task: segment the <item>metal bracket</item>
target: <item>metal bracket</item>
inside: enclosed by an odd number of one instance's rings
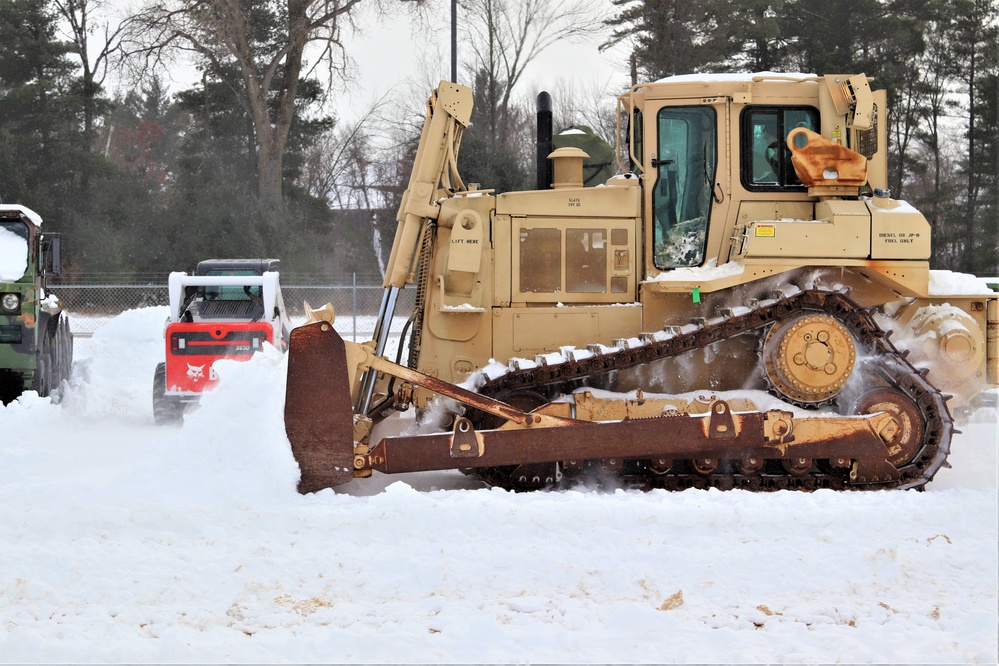
[[[709,424],[709,437],[713,439],[728,439],[737,437],[735,426],[728,403],[723,400],[715,400],[711,406],[711,414]]]
[[[480,457],[484,452],[484,446],[481,439],[475,431],[470,420],[464,417],[459,417],[455,421],[451,439],[450,454],[452,458],[471,458]]]

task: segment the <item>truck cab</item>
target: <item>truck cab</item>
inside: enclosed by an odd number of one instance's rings
[[[59,299],[48,291],[47,277],[59,273],[61,260],[61,240],[57,234],[41,233],[42,218],[32,210],[20,205],[0,204],[0,399],[6,405],[27,390],[33,390],[43,397],[50,395],[70,375],[73,357],[72,340],[68,318]]]

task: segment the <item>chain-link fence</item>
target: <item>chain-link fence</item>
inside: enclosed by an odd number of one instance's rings
[[[111,319],[128,310],[168,305],[168,290],[165,281],[161,284],[80,284],[62,283],[49,285],[49,290],[60,298],[71,319],[71,324],[74,335],[87,338]],[[281,289],[287,312],[296,325],[305,319],[304,302],[316,308],[330,302],[335,309],[337,329],[344,338],[362,341],[371,339],[383,292],[380,284],[359,284],[353,280],[347,284],[282,284]],[[415,289],[405,289],[398,296],[396,315],[408,315],[414,305]]]

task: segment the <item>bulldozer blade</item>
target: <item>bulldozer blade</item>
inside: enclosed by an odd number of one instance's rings
[[[354,445],[353,438],[353,412],[348,375],[345,344],[329,322],[321,321],[292,329],[290,340],[284,421],[286,432],[301,473],[298,490],[304,494],[346,483],[353,478]]]

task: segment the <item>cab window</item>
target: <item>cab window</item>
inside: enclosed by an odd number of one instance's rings
[[[657,152],[651,166],[656,170],[652,201],[654,220],[654,265],[661,270],[702,265],[704,259],[706,238],[717,162],[717,122],[714,108],[702,106],[666,107],[659,110],[657,118]]]
[[[204,287],[204,297],[210,300],[258,300],[262,298],[262,287],[258,285],[224,285],[222,286],[210,286]],[[207,276],[259,276],[258,272],[254,270],[239,269],[233,270],[213,269],[206,272]]]
[[[786,144],[787,133],[799,126],[815,131],[819,130],[819,115],[817,110],[811,107],[750,107],[743,111],[741,126],[741,178],[743,186],[750,191],[780,191],[799,190],[803,187],[791,163],[791,154]]]
[[[642,160],[644,160],[643,149],[643,134],[644,130],[643,123],[643,114],[639,109],[635,109],[632,121],[632,130],[634,137],[634,156],[638,158],[639,162],[634,161],[629,150],[629,159],[632,172],[640,175],[642,172]]]
[[[26,241],[29,240],[29,231],[27,226],[25,223],[18,221],[0,221],[0,229],[4,229],[20,237]]]

